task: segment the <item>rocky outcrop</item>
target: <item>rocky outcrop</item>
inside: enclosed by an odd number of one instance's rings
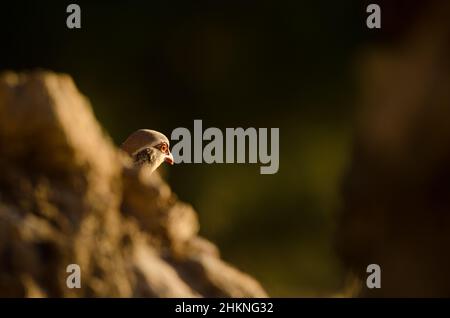
[[[7,72],[0,75],[0,296],[33,297],[196,297],[204,296],[243,297],[267,296],[265,292],[255,280],[222,261],[216,246],[198,235],[199,226],[196,213],[190,205],[179,201],[168,186],[157,173],[149,175],[132,167],[129,158],[116,148],[97,122],[87,99],[80,94],[69,76],[39,71],[22,74]],[[81,269],[81,288],[69,289],[66,284],[67,274],[66,269],[69,264],[78,264]]]

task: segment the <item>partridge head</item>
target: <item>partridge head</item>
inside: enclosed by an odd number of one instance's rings
[[[173,164],[174,160],[169,148],[169,139],[163,134],[154,130],[140,129],[131,134],[121,145],[121,149],[128,153],[136,166],[144,166],[152,172],[158,168],[164,161]]]

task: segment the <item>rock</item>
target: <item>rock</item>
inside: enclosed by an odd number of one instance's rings
[[[25,73],[8,72],[0,74],[0,296],[19,297],[197,297],[205,296],[248,297],[266,296],[265,290],[254,279],[220,260],[218,249],[210,242],[198,236],[199,225],[196,213],[191,206],[178,200],[169,187],[157,173],[150,175],[131,167],[130,160],[115,146],[96,120],[87,99],[80,94],[69,76],[42,71]],[[66,286],[66,266],[77,263],[81,269],[81,289],[71,289]],[[200,271],[191,271],[192,265]]]

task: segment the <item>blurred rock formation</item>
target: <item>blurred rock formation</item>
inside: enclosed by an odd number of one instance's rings
[[[360,74],[362,92],[358,110],[356,136],[353,160],[344,186],[344,208],[341,215],[338,234],[340,254],[345,263],[356,275],[360,282],[359,296],[398,297],[450,297],[450,253],[450,58],[450,6],[449,2],[383,1],[383,26],[379,33],[390,40],[368,48],[361,59]],[[381,289],[366,289],[366,266],[373,263],[379,264],[381,268]],[[394,5],[404,4],[396,12],[392,11]]]
[[[147,175],[144,170],[135,170],[127,157],[116,148],[97,122],[87,99],[80,94],[69,76],[40,71],[22,74],[7,72],[0,75],[0,296],[33,297],[253,297],[267,296],[257,281],[222,261],[215,245],[198,235],[199,226],[196,213],[191,206],[178,200],[158,174]],[[69,289],[66,285],[66,266],[77,263],[81,269],[81,289]]]

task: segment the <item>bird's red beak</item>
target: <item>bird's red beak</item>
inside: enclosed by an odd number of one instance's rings
[[[171,153],[169,151],[169,155],[168,153],[165,157],[165,162],[166,162],[172,165],[174,164],[174,159]]]

